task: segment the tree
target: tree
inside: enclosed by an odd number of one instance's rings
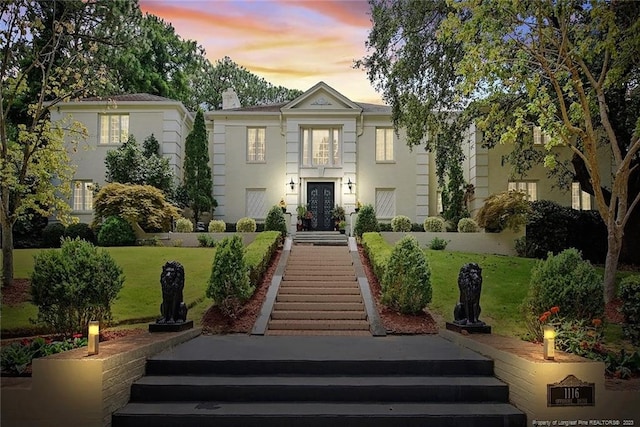
[[[50,124],[48,109],[63,101],[83,96],[105,83],[106,69],[96,64],[94,54],[99,44],[116,43],[118,24],[131,4],[123,1],[94,0],[86,1],[77,0],[65,1],[11,0],[0,2],[0,80],[2,84],[0,91],[0,222],[2,229],[2,286],[11,285],[13,280],[13,241],[12,228],[20,216],[30,209],[44,216],[55,214],[64,221],[69,221],[70,208],[66,200],[69,196],[73,168],[69,162],[68,149],[75,149],[75,143],[85,136],[85,131],[79,123],[69,120],[55,124]],[[65,130],[72,142],[65,145],[63,137]]]
[[[264,79],[250,72],[243,67],[237,64],[228,57],[216,61],[215,65],[208,64],[205,79],[199,83],[200,93],[197,97],[204,102],[203,107],[213,109],[222,109],[222,93],[228,88],[234,88],[242,106],[249,106],[280,103],[292,100],[301,95],[302,91],[294,89],[288,89],[282,86],[275,86]]]
[[[212,176],[209,164],[208,141],[203,112],[198,109],[194,123],[194,127],[187,137],[185,143],[184,178],[184,185],[188,198],[189,203],[194,215],[194,221],[197,223],[202,212],[209,210],[214,207],[215,201],[212,195]]]
[[[145,141],[141,150],[134,136],[130,135],[126,142],[116,149],[108,151],[105,159],[106,169],[106,181],[110,183],[115,182],[126,184],[145,185],[150,185],[162,191],[168,199],[173,198],[175,193],[174,176],[169,160],[159,155],[159,143],[152,133]]]
[[[460,146],[471,118],[451,111],[463,111],[465,104],[456,91],[456,86],[462,79],[455,71],[456,63],[462,58],[460,43],[450,36],[439,35],[437,31],[443,21],[454,9],[444,0],[399,0],[391,2],[384,0],[369,0],[373,22],[367,43],[368,55],[354,64],[366,70],[370,81],[392,108],[392,120],[396,129],[406,128],[408,147],[423,145],[426,150],[434,153],[439,186],[443,189],[443,207],[447,218],[457,224],[457,219],[465,215],[462,202],[464,194],[460,166],[465,157]]]
[[[624,2],[517,2],[489,1],[480,3],[463,1],[456,4],[456,10],[442,26],[441,31],[460,42],[464,56],[455,69],[463,78],[460,86],[466,96],[476,93],[480,86],[487,97],[497,96],[516,101],[513,108],[503,110],[492,108],[478,126],[492,130],[486,123],[496,123],[509,114],[500,135],[501,142],[514,142],[529,131],[532,124],[538,125],[550,138],[545,164],[552,168],[557,162],[552,147],[561,146],[571,149],[577,178],[594,194],[597,209],[607,226],[608,244],[604,278],[604,299],[606,304],[615,298],[615,278],[626,224],[640,201],[637,182],[640,165],[640,119],[638,78],[640,69],[636,59],[640,56],[640,12],[635,4]],[[605,190],[601,171],[602,161],[598,154],[602,146],[608,152],[605,161],[612,164],[612,187]],[[621,113],[628,120],[620,126],[615,125],[617,113],[612,108],[622,106],[609,100],[627,99],[631,113]]]

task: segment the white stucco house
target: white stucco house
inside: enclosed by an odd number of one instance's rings
[[[285,104],[241,107],[233,93],[226,93],[223,109],[205,113],[209,142],[209,154],[212,171],[214,196],[218,203],[213,217],[230,223],[247,216],[263,222],[269,209],[283,198],[294,222],[297,205],[305,205],[314,213],[313,228],[319,230],[332,229],[330,211],[337,205],[344,207],[348,216],[359,202],[374,205],[379,221],[388,222],[396,215],[404,215],[421,224],[427,216],[439,215],[441,208],[433,156],[419,147],[409,151],[402,129],[398,135],[393,131],[390,106],[354,102],[323,82],[319,82],[299,97]],[[185,140],[193,125],[193,113],[186,110],[181,103],[152,95],[137,94],[116,96],[108,99],[94,98],[57,105],[52,111],[52,120],[58,120],[69,115],[86,126],[90,134],[85,147],[72,154],[72,160],[77,166],[72,204],[74,214],[84,222],[90,221],[92,216],[90,187],[92,183],[104,184],[106,151],[116,148],[132,133],[140,143],[152,133],[159,140],[163,156],[168,157],[178,180],[182,178]],[[465,180],[476,189],[468,207],[473,212],[480,208],[485,198],[493,193],[510,189],[526,190],[531,199],[553,200],[563,205],[590,209],[590,197],[575,183],[571,193],[554,189],[542,166],[534,168],[526,177],[513,177],[503,159],[509,147],[482,148],[482,134],[471,125],[465,137],[466,160],[464,166]],[[534,132],[541,150],[544,136]]]

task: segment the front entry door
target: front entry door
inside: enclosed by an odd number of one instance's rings
[[[331,211],[334,206],[334,183],[326,182],[309,182],[307,185],[307,191],[309,210],[312,212],[313,216],[311,223],[312,230],[325,231],[333,230],[333,221],[331,217]]]

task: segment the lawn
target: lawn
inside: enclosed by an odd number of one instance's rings
[[[115,248],[105,248],[123,270],[125,275],[125,283],[112,307],[112,311],[115,323],[125,323],[146,322],[160,315],[160,305],[162,298],[160,286],[160,275],[165,262],[175,260],[181,263],[185,269],[185,279],[184,300],[190,308],[188,318],[198,321],[204,312],[211,304],[211,300],[204,297],[215,251],[214,248],[148,247],[117,247]],[[3,332],[20,328],[28,328],[30,324],[29,319],[37,316],[37,309],[32,304],[27,303],[14,307],[2,306],[2,321],[1,328]],[[15,278],[28,278],[33,268],[33,257],[40,250],[34,249],[14,250]]]

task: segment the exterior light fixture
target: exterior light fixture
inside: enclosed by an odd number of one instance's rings
[[[288,184],[290,187],[292,191],[293,191],[295,187],[295,183],[292,178],[291,178],[290,182]]]
[[[545,325],[543,328],[543,353],[544,359],[549,360],[553,360],[555,355],[555,342],[556,332],[552,325]]]
[[[88,355],[94,355],[98,354],[99,350],[99,321],[90,321],[88,327]]]
[[[355,184],[355,182],[352,182],[349,177],[348,180],[347,185],[350,191],[352,191],[352,189]]]

